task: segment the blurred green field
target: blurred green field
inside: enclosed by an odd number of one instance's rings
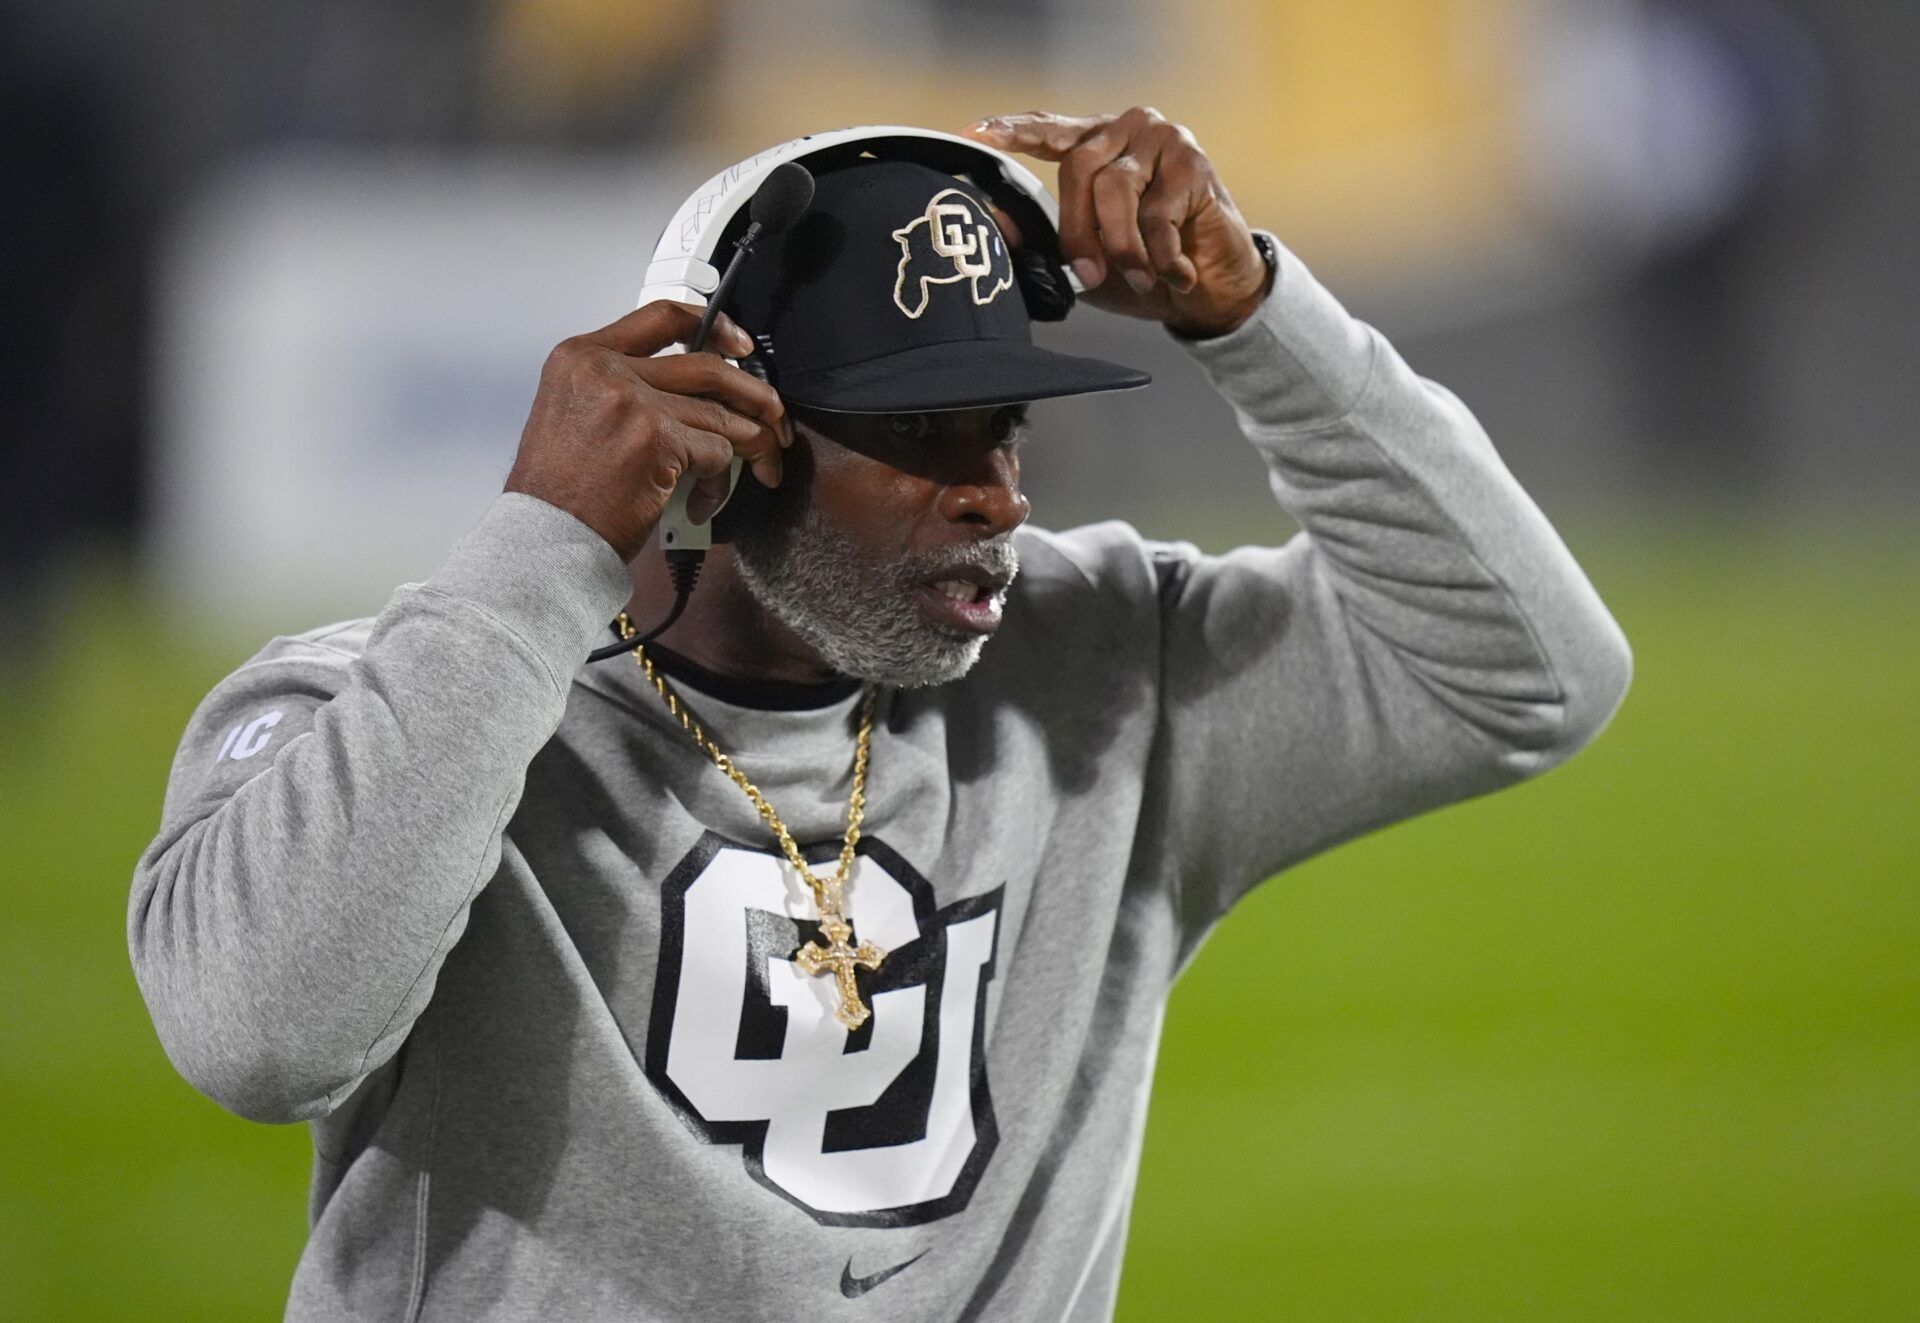
[[[1572,765],[1514,790],[1435,813],[1334,851],[1267,885],[1220,929],[1175,993],[1163,1048],[1123,1287],[1122,1319],[1888,1320],[1920,1317],[1920,549],[1911,529],[1820,538],[1690,537],[1619,528],[1569,538],[1636,648],[1636,684],[1614,726]],[[131,864],[153,830],[170,753],[192,705],[258,642],[193,640],[153,618],[107,561],[79,574],[51,685],[8,693],[0,718],[0,837],[6,842],[6,919],[0,929],[0,1319],[277,1319],[302,1238],[308,1149],[304,1128],[262,1128],[225,1115],[174,1076],[154,1039],[126,962],[123,919]]]

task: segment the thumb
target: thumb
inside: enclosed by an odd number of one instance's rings
[[[731,490],[730,476],[724,472],[717,475],[697,478],[687,500],[686,509],[689,520],[696,524],[704,524],[720,511],[728,500]]]

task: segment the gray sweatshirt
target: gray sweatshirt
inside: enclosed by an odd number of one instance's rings
[[[290,1320],[1107,1319],[1112,1311],[1168,988],[1216,921],[1259,881],[1360,833],[1545,772],[1595,738],[1624,698],[1632,666],[1628,643],[1565,546],[1455,395],[1414,373],[1379,333],[1348,315],[1284,246],[1272,296],[1245,327],[1187,347],[1225,395],[1300,533],[1217,557],[1109,521],[1060,533],[1024,528],[1003,625],[963,681],[879,698],[863,841],[847,892],[855,934],[890,953],[860,984],[874,1015],[853,1033],[834,1020],[832,979],[804,975],[792,955],[819,935],[812,906],[748,799],[693,745],[629,659],[583,665],[633,588],[620,556],[573,516],[525,494],[501,494],[428,582],[399,587],[379,615],[275,639],[215,687],[190,719],[172,768],[159,829],[133,875],[128,937],[137,978],[168,1056],[190,1083],[243,1118],[312,1124],[311,1235],[291,1285]],[[681,693],[827,872],[846,824],[857,697],[734,692],[682,669]]]

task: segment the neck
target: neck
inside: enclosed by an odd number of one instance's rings
[[[844,679],[809,645],[759,604],[740,577],[732,548],[718,545],[708,552],[698,583],[681,617],[657,640],[660,644],[706,670],[730,679],[795,684],[821,684]],[[635,587],[626,610],[637,629],[647,629],[669,611],[675,598],[662,552],[652,540],[630,564]]]

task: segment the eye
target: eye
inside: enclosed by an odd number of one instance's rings
[[[996,444],[1004,445],[1021,437],[1024,433],[1026,418],[1024,412],[1017,410],[1007,410],[995,414],[990,425],[990,436]]]
[[[901,440],[913,442],[924,441],[932,430],[932,421],[926,413],[889,414],[888,425],[891,434]]]

